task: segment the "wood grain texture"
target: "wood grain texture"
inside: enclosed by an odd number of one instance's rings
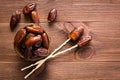
[[[32,62],[29,62],[25,61],[18,56],[14,50],[13,45],[14,36],[19,29],[32,22],[30,21],[32,20],[26,20],[26,18],[22,14],[22,18],[20,23],[14,32],[10,32],[9,21],[12,13],[16,10],[22,10],[23,7],[28,3],[32,2],[36,2],[37,4],[37,9],[41,23],[40,24],[46,31],[48,34],[50,38],[50,51],[52,51],[67,39],[67,34],[64,30],[64,23],[67,22],[71,22],[74,26],[79,26],[82,20],[87,26],[93,39],[89,45],[87,45],[80,49],[75,49],[66,53],[66,54],[58,56],[55,58],[48,61],[47,61],[45,70],[41,73],[40,74],[36,73],[35,73],[27,79],[30,80],[120,80],[120,0],[2,0],[4,1],[0,1],[0,33],[0,80],[24,80],[23,77],[31,70],[29,70],[22,72],[19,70],[23,67],[30,64]],[[48,13],[52,8],[56,8],[58,11],[58,15],[57,20],[51,27],[47,22],[47,17]],[[73,45],[70,41],[62,50],[67,48]],[[89,50],[90,48],[89,53],[91,52],[87,58],[84,54],[88,55],[88,48]]]

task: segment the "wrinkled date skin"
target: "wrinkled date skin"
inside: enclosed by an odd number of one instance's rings
[[[49,47],[49,41],[48,37],[46,33],[43,33],[42,35],[43,45],[47,50]]]
[[[43,29],[42,27],[35,25],[28,25],[24,28],[19,30],[16,34],[14,41],[14,46],[16,50],[20,50],[16,52],[19,52],[20,55],[27,60],[31,60],[33,61],[47,57],[49,55],[48,51],[49,47],[49,39],[47,34]]]
[[[16,34],[16,35],[14,39],[14,43],[17,47],[20,43],[21,45],[21,43],[25,37],[26,35],[26,30],[24,29],[20,29]]]
[[[52,9],[52,11],[51,9],[48,15],[48,22],[51,22],[55,21],[55,20],[57,16],[57,10],[56,9]]]
[[[33,52],[35,53],[36,57],[43,56],[47,56],[48,54],[48,50],[44,48],[39,48]]]
[[[23,9],[23,13],[25,16],[30,14],[30,13],[36,9],[36,3],[30,3],[26,5]]]
[[[91,41],[92,39],[92,37],[90,36],[87,36],[83,37],[78,43],[79,48],[80,47],[85,45]]]
[[[25,45],[25,46],[29,48],[30,47],[34,44],[38,42],[39,40],[40,42],[41,36],[39,34],[38,36],[32,37],[30,37],[30,38],[26,40]]]
[[[16,35],[14,39],[14,48],[15,48],[17,52],[21,52],[22,53],[23,52],[23,48],[20,47],[23,45],[21,45],[24,40],[24,39],[26,35],[26,30],[24,29],[20,29],[16,34]],[[19,56],[24,57],[22,55]]]
[[[32,47],[27,47],[25,50],[25,55],[24,53],[25,58],[29,60],[31,57],[32,59],[32,54],[33,56],[32,51]]]
[[[34,44],[34,47],[39,48],[41,46],[42,42],[42,37],[40,35],[40,40]]]
[[[74,41],[75,41],[80,38],[83,34],[84,30],[82,26],[76,28],[67,36]]]
[[[31,17],[33,22],[39,24],[39,17],[37,12],[36,11],[32,11],[31,13]]]
[[[38,26],[35,26],[31,27],[26,27],[26,30],[29,32],[37,34],[42,34],[44,30],[43,29],[43,28]]]
[[[20,22],[21,16],[21,12],[17,10],[17,11],[12,14],[10,21],[10,28],[12,32],[16,27],[19,22]]]
[[[26,40],[30,38],[36,36],[32,33],[28,33],[26,37]]]

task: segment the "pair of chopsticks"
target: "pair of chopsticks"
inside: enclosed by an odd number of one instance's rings
[[[48,59],[52,58],[56,56],[55,53],[59,50],[71,40],[69,39],[66,40],[66,41],[53,51],[49,56],[44,59],[38,61],[33,64],[30,65],[21,69],[21,71],[23,71],[27,69],[36,65],[37,65],[31,72],[27,74],[24,78],[25,79],[29,76],[36,70]]]

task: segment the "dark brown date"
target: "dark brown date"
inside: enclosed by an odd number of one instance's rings
[[[76,28],[67,36],[74,41],[75,41],[81,37],[83,34],[84,30],[85,29],[81,26]]]
[[[39,34],[38,36],[32,37],[30,37],[30,38],[26,40],[25,45],[26,47],[30,47],[39,41],[40,41],[41,37]]]
[[[36,11],[32,11],[31,13],[31,17],[33,22],[39,24],[39,17],[37,12]]]
[[[48,15],[48,22],[51,22],[55,21],[55,20],[57,16],[57,10],[56,9],[52,9],[52,11],[51,9]]]
[[[33,45],[37,48],[41,47],[42,42],[42,38],[40,34],[40,40]]]
[[[14,43],[17,47],[20,43],[21,45],[21,43],[25,37],[26,35],[26,30],[24,29],[20,29],[16,34],[16,35],[14,39]]]
[[[35,27],[26,27],[26,30],[29,32],[37,34],[42,34],[44,30],[43,29],[43,28],[39,26],[40,27],[37,26],[33,26]]]
[[[26,5],[23,9],[23,14],[26,15],[30,14],[31,12],[35,10],[36,6],[36,3],[30,3]]]
[[[12,14],[10,21],[10,28],[12,32],[14,29],[15,29],[21,18],[21,12],[17,10],[17,11]]]
[[[38,48],[38,49],[34,51],[35,56],[39,57],[40,56],[41,57],[42,56],[46,57],[44,56],[48,56],[48,50],[44,48]]]
[[[24,55],[26,59],[28,59],[32,58],[33,54],[32,53],[32,47],[27,47],[25,51],[25,54]]]
[[[48,37],[46,33],[43,33],[42,36],[42,44],[47,50],[49,47],[49,41]]]
[[[84,37],[77,43],[79,47],[83,46],[90,42],[92,39],[92,37],[90,36],[86,36]]]
[[[32,33],[28,33],[26,37],[26,40],[30,38],[36,36]]]
[[[34,25],[35,24],[31,24],[27,25],[23,28],[26,29],[28,27],[33,27]]]

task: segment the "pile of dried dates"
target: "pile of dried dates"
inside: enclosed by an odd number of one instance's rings
[[[36,24],[31,24],[26,26],[18,31],[15,36],[14,41],[14,47],[17,52],[21,57],[26,59],[27,60],[33,61],[45,58],[46,57],[49,55],[49,39],[47,34],[43,28],[39,25],[39,18],[38,14],[36,10],[36,3],[30,3],[28,4],[23,7],[22,12],[26,18],[28,18],[32,19],[32,22]],[[14,12],[11,17],[10,22],[10,27],[11,31],[14,31],[20,21],[21,17],[21,11],[19,10],[18,10]],[[55,21],[57,15],[57,11],[56,9],[52,9],[48,14],[48,22],[51,22]]]
[[[49,39],[47,34],[41,26],[35,25],[27,25],[27,26],[22,29],[21,29],[17,32],[15,37],[14,40],[14,45],[15,49],[20,55],[22,57],[28,60],[36,60],[44,58],[49,55],[48,48],[49,50]]]

